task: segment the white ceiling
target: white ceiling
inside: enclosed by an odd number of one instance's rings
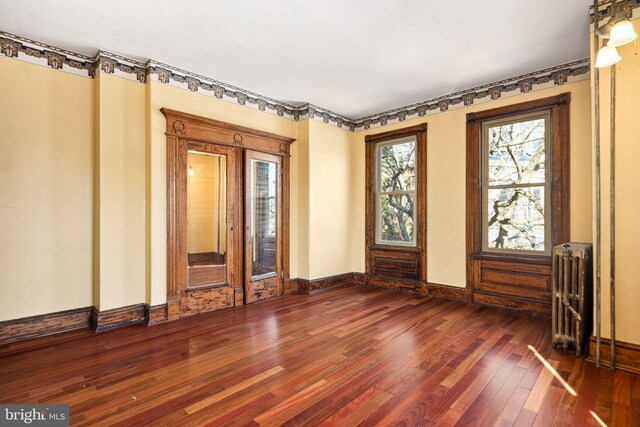
[[[588,0],[461,0],[453,1],[403,0],[182,0],[0,0],[0,30],[91,56],[101,49],[139,60],[153,59],[270,97],[292,103],[308,102],[344,115],[355,118],[571,61],[588,57]]]

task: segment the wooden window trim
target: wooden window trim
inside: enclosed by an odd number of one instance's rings
[[[482,170],[481,147],[481,126],[484,121],[518,116],[525,114],[550,110],[551,120],[552,148],[553,157],[551,161],[552,167],[550,182],[551,192],[551,247],[570,241],[570,118],[569,114],[570,100],[570,93],[564,93],[559,95],[468,114],[467,115],[466,138],[467,142],[466,181],[466,216],[467,298],[471,301],[480,284],[481,269],[480,264],[484,261],[502,261],[517,264],[534,264],[550,266],[552,258],[547,254],[520,254],[488,252],[482,252],[482,225],[481,221],[482,209],[482,195],[480,185],[480,174]]]
[[[366,149],[365,192],[365,268],[367,281],[375,284],[412,290],[426,293],[427,265],[427,123],[365,136]],[[416,222],[415,226],[416,238],[416,246],[377,244],[375,238],[376,211],[375,204],[375,143],[397,139],[414,135],[416,139],[416,161],[417,165],[416,178]],[[416,277],[409,279],[396,279],[389,277],[382,279],[374,273],[375,253],[383,253],[389,257],[415,257],[418,265]]]

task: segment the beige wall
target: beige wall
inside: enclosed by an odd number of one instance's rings
[[[101,310],[105,310],[145,302],[145,110],[146,106],[144,85],[111,75],[100,73],[95,80],[96,102],[95,114],[97,126],[95,144],[96,160],[95,183],[96,187],[95,214],[99,233],[96,237],[97,250],[94,259],[94,305]]]
[[[464,287],[466,283],[465,268],[465,249],[466,235],[465,228],[466,120],[466,114],[570,91],[572,97],[570,111],[571,129],[571,241],[591,242],[591,164],[590,99],[589,80],[574,83],[515,96],[433,115],[425,118],[412,120],[354,134],[353,138],[362,159],[364,159],[364,136],[426,122],[428,126],[427,139],[427,174],[428,282]],[[353,221],[360,223],[353,237],[354,241],[364,241],[364,210],[352,211]],[[364,160],[358,163],[357,187],[364,189]],[[363,205],[364,192],[360,191],[359,196]]]
[[[104,74],[93,80],[2,57],[0,61],[0,107],[11,114],[1,114],[0,228],[3,244],[0,251],[0,320],[93,305],[106,309],[144,302],[154,305],[166,302],[166,210],[165,120],[159,108],[170,108],[296,138],[291,157],[291,277],[312,279],[353,271],[364,271],[364,135],[428,122],[428,210],[429,282],[465,286],[465,114],[569,91],[571,95],[571,238],[575,241],[592,241],[590,88],[587,80],[362,132],[353,133],[313,120],[294,121],[152,81],[145,85]],[[637,208],[638,174],[632,166],[637,147],[620,142],[619,167],[628,178],[619,193],[619,227],[633,231],[619,235],[619,247],[629,247],[638,235],[633,213]],[[634,323],[632,303],[639,295],[633,286],[630,255],[619,255],[620,302],[618,316],[630,325]],[[618,139],[637,140],[637,130],[622,125]],[[620,96],[619,105],[638,112],[637,99]],[[637,72],[637,62],[626,61],[619,78],[622,87],[625,70]],[[638,342],[637,326],[621,332],[629,341]],[[38,268],[33,268],[32,257],[38,259]]]
[[[354,188],[355,181],[359,181],[351,165],[359,161],[351,147],[351,132],[318,121],[313,120],[309,122],[309,258],[309,280],[354,271],[356,267],[353,256],[356,252],[362,257],[358,250],[360,245],[351,238],[352,229],[359,226],[364,217],[362,212],[358,210],[359,216],[353,214],[358,207],[357,193]]]
[[[291,145],[291,162],[290,166],[291,172],[290,193],[290,227],[291,231],[290,248],[291,257],[290,262],[290,278],[309,278],[309,201],[310,197],[309,184],[309,120],[299,121],[296,130],[296,142]]]
[[[634,45],[632,43],[617,49],[623,59],[616,67],[616,158],[615,179],[616,183],[615,218],[616,233],[615,238],[616,338],[622,341],[640,344],[640,311],[637,307],[640,297],[640,283],[636,267],[640,234],[640,168],[637,163],[640,156],[640,128],[638,124],[638,115],[640,111],[640,56],[634,55]],[[600,70],[601,141],[602,229],[602,337],[610,337],[610,218],[610,122],[610,68]],[[633,21],[636,32],[640,32],[640,18]],[[593,178],[595,181],[595,158],[593,168]],[[594,205],[593,218],[596,217]]]
[[[92,211],[93,189],[93,80],[0,56],[0,321],[70,309],[92,305]]]
[[[588,115],[589,105],[589,82],[582,82],[434,115],[422,120],[409,121],[366,132],[353,133],[313,120],[293,121],[155,82],[144,85],[102,73],[93,81],[13,60],[3,59],[9,69],[25,69],[61,79],[85,83],[89,105],[84,108],[86,123],[95,123],[93,139],[95,143],[95,276],[92,302],[102,310],[142,302],[160,304],[166,301],[166,215],[165,119],[159,108],[166,107],[297,138],[292,147],[291,169],[291,277],[311,279],[364,269],[364,135],[410,125],[423,121],[429,122],[428,145],[429,281],[464,287],[464,234],[465,113],[568,91],[572,91],[572,240],[591,240],[590,164]],[[50,108],[50,102],[34,96],[30,102]],[[12,85],[16,98],[25,85]],[[83,287],[83,292],[92,295],[90,282]],[[12,317],[17,317],[28,310],[18,309]],[[88,237],[82,236],[87,242],[92,241],[90,228]],[[91,133],[91,124],[84,127]],[[91,146],[85,148],[91,156]],[[85,173],[94,174],[90,167]],[[84,137],[91,142],[91,134]]]

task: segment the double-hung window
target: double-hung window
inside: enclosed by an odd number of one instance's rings
[[[376,244],[384,244],[416,246],[416,232],[415,228],[416,220],[416,139],[414,135],[410,137],[389,141],[378,142],[375,146],[375,170],[376,174],[375,193],[376,219]]]
[[[482,166],[481,176],[482,200],[482,250],[486,252],[503,252],[541,254],[549,254],[551,249],[551,187],[550,183],[552,148],[549,111],[543,111],[506,118],[482,122],[481,146]]]
[[[368,283],[378,286],[388,286],[391,280],[394,286],[426,293],[427,243],[426,233],[427,199],[426,191],[427,177],[426,165],[427,123],[365,136],[366,147],[365,242],[366,249],[365,270]]]
[[[570,93],[557,95],[470,113],[467,114],[466,187],[466,213],[467,297],[473,301],[548,314],[550,309],[553,247],[570,241]]]

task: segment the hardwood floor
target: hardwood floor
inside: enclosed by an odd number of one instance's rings
[[[640,375],[597,369],[593,364],[550,348],[550,320],[503,310],[377,289],[346,287],[311,295],[293,295],[242,307],[228,309],[151,327],[135,326],[95,335],[82,330],[0,347],[0,403],[70,403],[72,425],[308,425],[573,425],[599,425],[592,413],[610,426],[640,425]],[[540,360],[545,359],[578,394],[574,397]]]

